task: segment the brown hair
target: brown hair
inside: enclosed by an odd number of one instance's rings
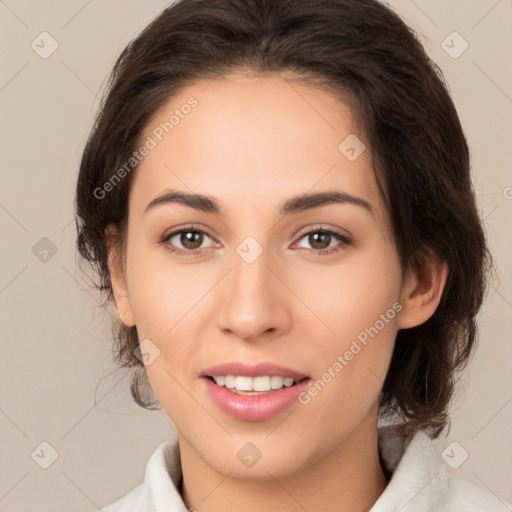
[[[374,0],[184,0],[164,10],[121,54],[111,74],[107,92],[82,157],[76,195],[77,248],[81,256],[91,263],[101,278],[97,286],[110,302],[113,297],[107,262],[106,226],[116,225],[122,243],[126,227],[129,189],[136,169],[126,174],[105,196],[103,186],[131,158],[150,119],[171,96],[195,80],[214,77],[238,70],[257,72],[290,72],[348,98],[370,144],[375,174],[388,208],[394,237],[404,271],[411,270],[423,275],[425,259],[434,254],[448,262],[449,274],[441,301],[433,317],[418,327],[399,331],[389,371],[381,395],[381,414],[405,419],[411,430],[422,428],[435,437],[446,427],[456,373],[465,366],[476,340],[476,315],[482,303],[490,260],[471,182],[468,145],[440,70],[428,57],[413,31],[388,7]],[[115,324],[116,358],[120,365],[134,368],[131,386],[132,396],[138,404],[149,409],[159,406],[149,386],[144,366],[133,352],[138,346],[137,329]]]

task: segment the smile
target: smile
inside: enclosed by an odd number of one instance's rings
[[[219,386],[223,386],[233,392],[241,394],[263,394],[268,392],[282,389],[284,387],[290,387],[297,383],[295,379],[290,377],[274,376],[261,376],[253,377],[245,376],[221,375],[221,376],[212,376],[213,381]]]
[[[204,371],[201,377],[209,397],[220,410],[235,419],[249,421],[266,421],[282,413],[298,401],[299,394],[305,390],[311,379],[303,373],[279,365],[268,363],[262,363],[254,365],[238,362],[232,362],[216,366]]]

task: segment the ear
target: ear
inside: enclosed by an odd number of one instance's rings
[[[111,283],[116,307],[122,323],[128,327],[133,327],[135,323],[128,292],[125,273],[123,267],[123,261],[120,244],[117,239],[117,230],[113,225],[109,225],[105,230],[105,238],[108,250],[108,265]]]
[[[402,290],[401,301],[402,308],[398,316],[398,328],[403,329],[415,327],[420,325],[428,320],[434,313],[439,305],[446,282],[448,274],[448,267],[446,262],[433,253],[426,256],[422,269],[419,274],[412,271],[406,276]]]

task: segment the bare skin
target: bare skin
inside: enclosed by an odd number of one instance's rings
[[[121,320],[128,326],[136,325],[140,340],[150,339],[161,353],[146,369],[156,396],[178,429],[183,473],[182,496],[187,506],[201,511],[333,511],[359,512],[371,509],[389,481],[379,462],[377,439],[378,397],[389,366],[397,330],[421,324],[435,312],[448,273],[444,263],[432,264],[425,282],[403,273],[389,227],[389,217],[375,182],[368,149],[352,162],[337,146],[352,133],[367,145],[364,133],[357,133],[350,109],[329,93],[300,82],[288,82],[275,73],[253,76],[233,75],[189,85],[167,103],[147,125],[144,139],[193,96],[199,103],[141,161],[131,187],[126,251],[111,246],[110,267],[116,303]],[[297,402],[283,412],[265,421],[243,421],[221,411],[206,392],[201,374],[205,368],[228,361],[273,362],[299,371],[319,380],[365,329],[375,324],[385,314],[382,329],[306,404]],[[170,189],[207,196],[218,202],[220,213],[205,212],[177,202],[165,202],[146,209],[150,202]],[[284,215],[280,208],[291,197],[329,191],[339,192],[357,200],[327,203]],[[235,250],[250,235],[263,251],[250,264]],[[250,441],[263,455],[253,467],[246,467],[236,455]],[[193,244],[180,233],[162,242],[166,236],[184,228],[204,231]],[[335,231],[321,242],[309,234],[320,229]]]

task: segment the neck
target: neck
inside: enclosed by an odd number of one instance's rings
[[[346,439],[313,465],[304,470],[285,478],[260,481],[234,479],[217,472],[207,465],[180,434],[179,439],[183,474],[182,497],[188,509],[206,512],[222,510],[226,512],[254,511],[299,512],[321,510],[325,512],[333,512],[341,510],[348,512],[360,512],[369,510],[384,490],[390,478],[381,467],[378,450],[377,426],[375,422],[367,422],[367,425],[362,424]]]

